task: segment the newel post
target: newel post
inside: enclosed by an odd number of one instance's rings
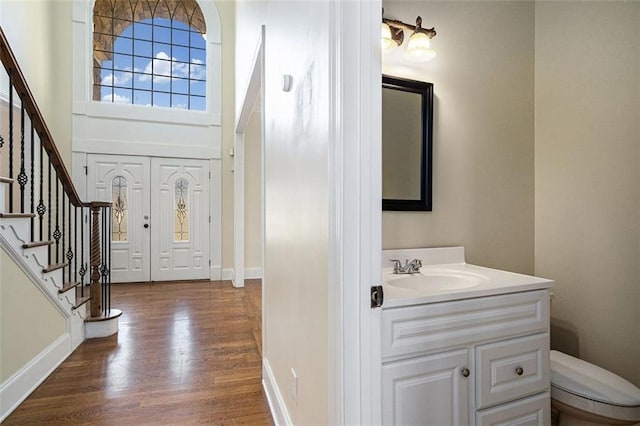
[[[100,206],[93,203],[91,203],[91,217],[92,215],[90,250],[90,269],[91,267],[90,279],[91,283],[90,288],[91,299],[90,304],[90,311],[91,317],[99,317],[102,313],[101,281],[100,266],[101,255],[100,248],[100,222],[99,218],[100,210]]]

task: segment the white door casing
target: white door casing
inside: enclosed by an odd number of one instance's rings
[[[204,160],[174,159],[168,158],[151,158],[151,169],[152,194],[151,201],[152,210],[151,254],[152,258],[151,281],[157,281],[195,279],[209,279],[209,196],[209,163]],[[176,187],[181,183],[186,183],[185,194],[187,225],[183,234],[184,240],[179,240],[175,230],[176,212],[179,189]]]
[[[144,228],[145,218],[150,216],[150,193],[149,189],[150,169],[149,157],[118,156],[112,155],[88,155],[87,162],[88,172],[87,176],[88,182],[87,187],[88,199],[111,202],[114,179],[122,176],[126,181],[125,195],[126,217],[126,240],[112,241],[111,246],[111,274],[112,282],[131,282],[148,281],[150,274],[150,234],[149,229]]]
[[[124,217],[126,237],[121,240],[115,233],[117,226],[114,220],[111,247],[112,259],[112,282],[137,282],[198,279],[208,279],[210,274],[209,261],[209,162],[205,160],[178,159],[89,154],[87,158],[87,188],[89,199],[113,202],[114,179],[124,178],[126,184],[123,190],[125,210]],[[182,187],[186,222],[182,238],[176,238],[175,230],[178,201],[176,183]]]

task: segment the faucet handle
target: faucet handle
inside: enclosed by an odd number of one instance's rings
[[[388,261],[393,262],[393,269],[394,273],[396,273],[401,269],[402,265],[401,261],[398,259],[388,259]]]

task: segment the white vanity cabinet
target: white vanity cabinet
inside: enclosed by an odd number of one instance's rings
[[[550,423],[549,374],[549,302],[548,289],[408,306],[396,306],[382,310],[382,419],[384,425],[492,425],[496,424],[545,425]]]

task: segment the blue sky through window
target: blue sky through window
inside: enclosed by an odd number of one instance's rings
[[[154,18],[132,23],[114,40],[112,59],[103,61],[100,68],[100,101],[107,102],[197,110],[206,110],[206,42],[202,34],[182,22],[159,18]]]

